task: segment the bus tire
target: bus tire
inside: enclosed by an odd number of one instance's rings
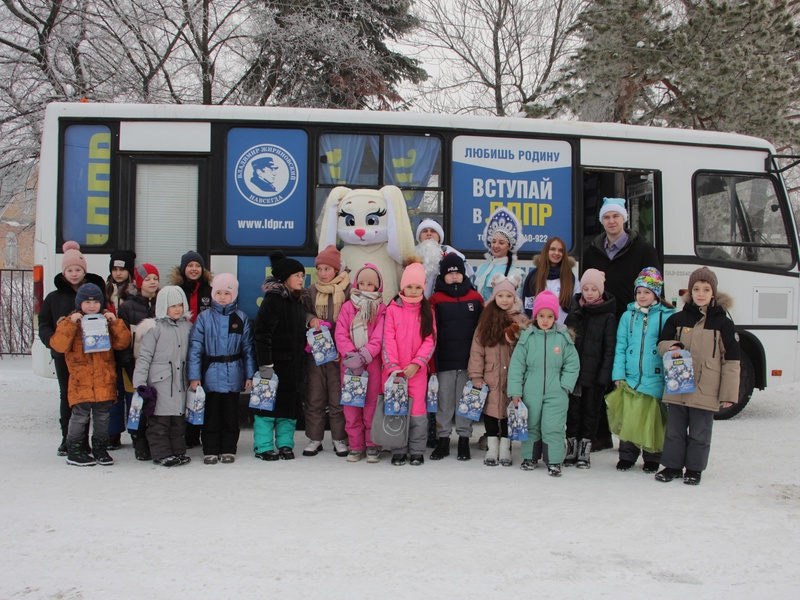
[[[721,408],[714,416],[714,420],[726,420],[731,418],[740,413],[748,403],[753,393],[755,386],[755,372],[753,364],[749,356],[746,352],[742,352],[740,358],[740,375],[739,398],[738,403],[733,405],[728,408]]]

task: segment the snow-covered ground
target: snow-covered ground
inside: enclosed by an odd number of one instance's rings
[[[800,598],[800,414],[799,385],[758,392],[747,409],[735,419],[715,425],[710,465],[699,487],[658,483],[640,470],[617,473],[615,451],[595,452],[591,471],[566,470],[562,479],[549,478],[543,470],[520,472],[516,448],[513,468],[485,467],[474,445],[472,462],[457,462],[454,457],[417,467],[345,462],[331,453],[329,439],[318,457],[268,463],[252,458],[252,430],[243,430],[236,464],[203,466],[198,448],[190,451],[193,463],[173,470],[134,460],[128,436],[112,467],[75,468],[54,454],[58,443],[57,382],[32,375],[29,357],[0,359],[0,523],[0,598],[122,599],[133,598],[261,598],[300,599],[545,598]]]

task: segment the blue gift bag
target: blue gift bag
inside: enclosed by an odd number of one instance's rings
[[[251,389],[249,405],[252,408],[268,411],[274,410],[278,385],[278,375],[273,373],[272,379],[262,379],[257,371],[253,378],[253,385]]]
[[[343,406],[347,406],[363,408],[365,405],[367,391],[368,377],[366,370],[360,375],[354,375],[350,369],[346,369],[345,373],[343,377],[343,382],[340,401]]]
[[[138,392],[134,392],[132,399],[127,422],[127,429],[132,430],[138,430],[140,423],[143,404],[144,403],[142,398]]]
[[[468,380],[458,401],[456,408],[456,414],[465,417],[474,421],[479,421],[481,416],[483,407],[489,392],[488,386],[485,383],[479,390],[473,387],[471,380]]]
[[[429,378],[426,396],[426,406],[427,412],[434,413],[438,411],[438,396],[439,384],[437,375],[434,374]]]
[[[513,401],[508,405],[508,431],[510,440],[524,441],[528,439],[528,409],[521,400],[515,409]]]
[[[667,394],[674,394],[691,393],[695,391],[695,382],[691,355],[688,351],[682,350],[680,351],[669,351],[663,355],[663,359],[665,378],[665,390]]]
[[[384,388],[384,414],[389,416],[396,415],[409,415],[409,399],[407,385],[407,380],[401,377],[399,383],[393,383],[396,377],[392,375],[386,380]]]
[[[84,352],[89,353],[107,351],[111,349],[111,343],[107,318],[100,314],[92,314],[90,315],[84,315],[81,320],[81,332]]]
[[[307,335],[307,341],[311,351],[312,355],[317,366],[336,360],[338,357],[338,352],[336,348],[329,329],[323,324],[318,331],[313,329],[308,330]]]
[[[204,413],[206,393],[199,384],[196,390],[188,390],[186,398],[186,408],[185,419],[189,424],[200,425],[204,424]]]

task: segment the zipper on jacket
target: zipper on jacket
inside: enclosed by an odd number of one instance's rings
[[[545,329],[544,334],[544,362],[543,385],[543,389],[542,394],[544,399],[546,392],[546,380],[547,374],[546,370],[547,356],[547,332]]]
[[[649,313],[645,313],[647,314],[643,314],[643,320],[642,335],[640,345],[639,368],[639,379],[636,385],[632,390],[637,390],[642,381],[643,373],[642,371],[643,367],[644,345],[645,341],[647,326]]]

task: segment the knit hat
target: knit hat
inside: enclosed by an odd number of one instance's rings
[[[555,317],[558,317],[560,308],[557,296],[552,292],[548,290],[544,290],[535,296],[532,313],[534,319],[542,309],[550,309],[553,313]]]
[[[305,272],[305,267],[298,261],[294,259],[286,257],[284,253],[279,250],[270,255],[270,261],[272,269],[272,276],[282,283],[286,281],[292,274],[299,272]]]
[[[147,263],[143,263],[134,269],[134,275],[136,287],[139,289],[141,289],[143,281],[148,275],[153,274],[160,278],[159,272],[155,266],[151,264]]]
[[[694,284],[700,281],[708,283],[712,289],[712,294],[715,298],[717,294],[718,278],[708,267],[701,267],[692,272],[689,278],[689,292],[693,288]]]
[[[599,291],[601,297],[604,292],[605,279],[606,279],[605,275],[602,271],[591,268],[585,271],[580,281],[581,288],[587,284],[593,284]]]
[[[315,259],[314,266],[317,267],[322,264],[333,267],[338,274],[341,270],[341,252],[333,245],[329,245],[320,252]]]
[[[634,282],[634,294],[637,288],[643,287],[650,290],[655,294],[656,298],[660,298],[663,286],[663,278],[659,270],[654,267],[647,267],[641,271]]]
[[[408,285],[416,284],[420,286],[424,289],[425,288],[426,280],[424,268],[420,262],[411,262],[404,270],[401,278],[400,287],[401,293]]]
[[[602,222],[604,215],[609,212],[617,212],[623,216],[624,223],[628,221],[628,213],[626,207],[626,200],[623,198],[603,198],[603,204],[599,212],[599,220]]]
[[[522,225],[514,213],[501,206],[491,214],[485,227],[483,233],[483,242],[487,249],[491,251],[491,241],[495,234],[502,234],[509,242],[510,248],[509,253],[514,255],[525,242],[522,229]]]
[[[181,276],[185,277],[185,272],[187,265],[191,262],[198,262],[203,270],[205,266],[204,260],[200,254],[195,251],[188,251],[181,257],[180,266],[180,272]]]
[[[167,315],[167,309],[174,305],[183,304],[184,310],[183,316],[189,318],[189,305],[184,291],[178,286],[164,286],[156,297],[155,314],[156,318],[165,318]]]
[[[115,250],[110,253],[109,272],[111,272],[115,267],[124,268],[132,276],[134,272],[134,264],[136,256],[135,252],[131,250]]]
[[[440,275],[443,279],[448,273],[457,272],[464,276],[466,275],[466,267],[463,259],[458,255],[452,252],[445,255],[440,262]]]
[[[238,295],[239,284],[235,276],[229,273],[222,273],[215,276],[212,281],[212,299],[215,299],[216,293],[221,290],[231,292],[233,302],[237,299]]]
[[[78,266],[82,268],[84,272],[87,272],[87,266],[86,261],[80,250],[80,245],[74,241],[68,241],[63,244],[62,249],[64,253],[62,261],[62,275],[71,266]]]
[[[420,237],[422,230],[427,228],[435,230],[439,237],[439,242],[440,244],[444,242],[444,232],[442,227],[437,221],[428,218],[421,221],[417,227],[416,231],[415,238],[418,243],[420,242]]]
[[[355,279],[357,283],[363,280],[374,283],[377,292],[383,292],[383,280],[378,267],[370,263],[367,263],[360,269],[356,273]]]
[[[521,282],[521,278],[514,274],[507,277],[498,273],[493,276],[490,282],[492,289],[490,300],[494,300],[497,294],[503,291],[507,291],[516,296],[518,288]]]
[[[104,298],[103,293],[99,287],[92,283],[85,283],[78,288],[75,300],[75,306],[77,310],[81,311],[81,304],[86,301],[97,301],[101,303],[101,306],[104,302]]]

